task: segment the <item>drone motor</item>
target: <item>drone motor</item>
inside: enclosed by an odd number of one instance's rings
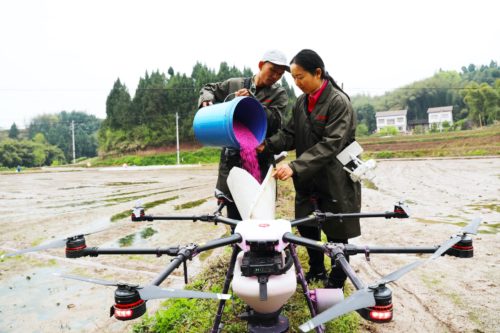
[[[383,323],[390,322],[393,318],[392,292],[389,288],[384,285],[378,287],[374,292],[374,296],[376,305],[358,310],[358,313],[365,319],[377,323]]]
[[[471,237],[467,235],[465,235],[461,240],[450,248],[445,254],[456,257],[463,258],[469,258],[473,257],[473,242]]]
[[[119,285],[115,292],[115,305],[111,306],[110,316],[113,316],[117,319],[122,321],[131,320],[139,317],[143,315],[146,311],[146,305],[145,301],[141,297],[135,286]]]
[[[67,240],[65,253],[67,258],[76,258],[81,257],[81,254],[83,250],[87,247],[86,245],[85,238],[82,234],[78,236],[72,237]]]

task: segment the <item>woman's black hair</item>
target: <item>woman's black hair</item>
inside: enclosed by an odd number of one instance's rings
[[[330,81],[335,88],[343,92],[347,97],[350,100],[349,96],[343,91],[335,81],[328,73],[325,69],[324,63],[320,56],[314,51],[309,49],[303,49],[294,56],[290,62],[290,64],[296,64],[300,66],[305,70],[315,76],[317,68],[321,69],[321,79],[326,79]]]

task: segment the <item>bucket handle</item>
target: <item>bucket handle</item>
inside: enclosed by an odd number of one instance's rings
[[[247,89],[251,97],[252,97],[256,99],[257,99],[254,93],[255,92],[251,90],[254,90],[250,88],[251,89]],[[225,98],[223,102],[226,102],[227,98],[231,96],[231,95],[235,95],[237,93],[235,92],[228,94]]]

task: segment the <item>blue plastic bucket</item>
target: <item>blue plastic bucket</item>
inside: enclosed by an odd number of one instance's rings
[[[194,118],[193,125],[194,133],[197,140],[206,146],[231,147],[239,149],[240,146],[235,136],[233,126],[233,121],[237,120],[246,126],[252,133],[260,144],[265,138],[267,127],[267,120],[266,113],[261,104],[255,99],[251,97],[237,97],[230,101],[212,105],[199,109]]]

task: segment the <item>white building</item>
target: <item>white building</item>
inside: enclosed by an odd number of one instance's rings
[[[430,108],[427,110],[429,122],[429,128],[432,128],[434,123],[435,125],[436,123],[437,129],[442,130],[442,122],[447,121],[450,125],[453,124],[452,112],[453,106],[444,106],[442,107],[438,107]]]
[[[388,126],[392,126],[397,128],[399,132],[406,133],[407,129],[407,120],[406,116],[407,114],[407,110],[398,110],[394,111],[385,111],[376,113],[376,117],[377,133],[383,128]]]

